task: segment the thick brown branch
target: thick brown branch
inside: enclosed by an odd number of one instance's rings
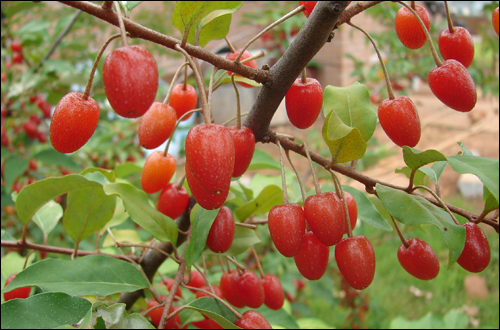
[[[355,3],[344,11],[338,20],[337,25],[336,23],[335,29],[336,29],[341,25],[350,21],[351,18],[359,14],[367,9],[376,5],[385,1],[360,1]]]

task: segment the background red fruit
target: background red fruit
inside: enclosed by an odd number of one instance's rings
[[[233,241],[235,228],[234,218],[232,213],[230,209],[226,206],[222,206],[219,211],[219,212],[211,226],[206,242],[207,247],[212,251],[216,253],[222,253],[226,252],[230,248]]]
[[[264,304],[269,308],[274,310],[278,310],[282,308],[284,303],[284,292],[281,283],[277,277],[273,274],[265,274],[261,280],[265,295]]]
[[[457,261],[458,264],[467,271],[477,273],[482,271],[490,264],[491,254],[490,247],[487,239],[482,230],[474,223],[468,222],[463,225],[466,229],[466,240],[464,248],[460,256]]]
[[[18,298],[20,299],[24,299],[29,297],[31,291],[31,287],[26,287],[24,288],[20,288],[12,290],[8,292],[4,292],[4,300],[7,301]],[[6,286],[16,277],[17,273],[15,273],[8,277],[5,283],[5,287]]]
[[[220,298],[223,299],[224,297],[223,293],[219,286],[215,285],[211,285],[215,295]],[[213,297],[207,294],[200,291],[196,291],[196,299],[198,299],[202,297],[208,297],[213,298]],[[202,289],[208,292],[211,292],[209,287],[208,286],[204,286],[200,289]]]
[[[175,111],[170,105],[158,102],[154,102],[149,109],[140,120],[140,124],[138,130],[138,136],[140,145],[146,149],[155,149],[161,145],[170,137],[174,130],[177,118]]]
[[[159,326],[164,308],[165,307],[159,307],[149,312],[148,314],[151,319],[152,323],[157,327]],[[178,313],[176,316],[172,318],[166,323],[165,328],[166,329],[179,329],[181,324],[181,323],[179,315]],[[159,305],[159,303],[153,298],[148,301],[147,308],[149,309],[155,306]],[[175,310],[174,305],[170,310],[171,313]],[[166,298],[164,296],[160,296],[161,300]]]
[[[17,64],[22,64],[23,60],[23,55],[21,53],[17,52],[15,52],[14,54],[13,52],[12,59],[12,63]]]
[[[474,43],[471,35],[468,30],[462,27],[454,27],[454,32],[452,33],[449,29],[445,29],[440,35],[439,40],[439,49],[442,56],[445,60],[452,59],[456,60],[461,63],[467,68],[471,65],[474,57]]]
[[[223,293],[224,298],[232,305],[238,308],[242,308],[246,305],[242,302],[241,302],[237,295],[234,292],[232,288],[232,280],[233,276],[238,276],[237,270],[233,269],[230,273],[226,272],[222,275],[220,282],[220,287]]]
[[[191,191],[192,195],[198,204],[205,209],[210,210],[216,209],[221,207],[224,203],[228,195],[229,191],[229,187],[218,194],[209,194],[199,186],[197,182],[193,177],[188,163],[186,161],[185,172],[187,181]]]
[[[312,126],[317,119],[322,108],[323,102],[323,91],[320,83],[315,78],[308,78],[304,84],[301,78],[297,78],[292,85],[285,96],[285,105],[288,117],[291,123],[296,127],[300,129],[304,129]]]
[[[328,265],[329,253],[329,247],[321,243],[311,231],[305,234],[304,244],[303,247],[298,254],[294,256],[295,263],[300,273],[306,278],[310,280],[319,280],[324,274]]]
[[[149,194],[155,193],[166,187],[175,172],[176,166],[176,161],[172,155],[168,154],[164,157],[162,151],[156,151],[151,154],[147,158],[141,174],[141,185],[144,191]]]
[[[492,23],[495,30],[498,36],[499,32],[499,7],[498,7],[493,11],[492,18]]]
[[[205,284],[206,284],[204,279],[200,272],[196,271],[192,271],[191,274],[191,281],[187,282],[189,280],[189,277],[187,273],[185,276],[185,277],[184,281],[188,283],[186,283],[186,285],[197,288],[201,288],[205,286]],[[191,292],[195,293],[198,291],[190,289]]]
[[[235,323],[235,325],[241,328],[246,329],[272,329],[271,325],[269,323],[261,314],[256,311],[251,310],[247,310],[242,314],[242,318],[238,319]]]
[[[112,107],[117,114],[127,118],[136,118],[142,116],[149,108],[153,102],[156,96],[158,85],[158,71],[156,63],[151,53],[141,46],[134,45],[116,49],[107,56],[103,66],[103,82],[106,95]]]
[[[27,136],[31,139],[36,139],[38,135],[37,124],[34,122],[30,120],[26,122],[24,122],[22,126]]]
[[[175,109],[176,115],[178,120],[187,112],[196,108],[197,102],[197,94],[195,89],[193,86],[186,84],[186,89],[183,89],[184,84],[179,84],[174,86],[171,93],[169,101],[170,106]],[[183,121],[191,117],[191,114],[185,117],[184,117]]]
[[[388,99],[384,100],[379,106],[378,111],[379,120],[382,127],[389,138],[396,144],[401,147],[405,145],[411,147],[415,147],[419,142],[421,135],[421,128],[419,116],[415,106],[411,99],[406,96],[397,96],[394,100]]]
[[[235,162],[232,177],[238,177],[244,174],[249,166],[253,156],[255,149],[255,137],[253,131],[249,128],[245,126],[241,126],[239,130],[235,126],[227,127],[232,136],[235,149]]]
[[[86,100],[83,100],[83,93],[70,92],[61,99],[55,108],[50,126],[50,139],[53,146],[56,150],[62,153],[71,153],[81,148],[90,138],[96,130],[100,113],[98,103],[90,97]]]
[[[180,217],[187,207],[189,202],[189,196],[186,189],[183,187],[178,188],[178,183],[171,183],[166,186],[161,192],[158,201],[157,206],[157,210],[161,212],[169,217],[173,219]]]
[[[233,292],[238,299],[244,304],[249,307],[254,308],[259,308],[264,302],[265,298],[264,294],[264,290],[260,279],[255,273],[247,269],[240,277],[238,273],[232,276],[232,281],[231,285]]]
[[[301,250],[304,243],[304,239],[306,227],[305,213],[301,206],[297,204],[288,204],[275,206],[269,211],[268,220],[269,229],[273,242],[280,253],[286,257],[291,257],[297,254]]]
[[[233,61],[234,61],[241,51],[241,49],[237,49],[234,53],[227,54],[226,59]],[[241,62],[246,59],[252,57],[252,54],[247,50],[245,50],[245,51],[242,56],[241,55],[240,62]],[[251,60],[242,64],[253,68],[257,68],[257,63],[255,60]],[[238,84],[244,87],[248,88],[252,88],[253,86],[246,83],[240,82],[238,82]],[[228,75],[231,76],[233,72],[229,71],[228,70]]]
[[[477,94],[474,82],[466,68],[459,61],[453,60],[445,60],[440,67],[434,67],[429,73],[428,78],[429,86],[436,97],[447,106],[455,110],[462,112],[467,112],[472,110],[475,106],[477,99]]]
[[[13,52],[18,52],[19,54],[22,50],[22,45],[19,41],[13,40],[10,45],[10,47]]]
[[[342,200],[334,193],[328,192],[309,196],[304,203],[304,209],[306,220],[311,230],[319,241],[325,245],[331,246],[339,242],[345,232],[344,206]]]
[[[340,271],[351,287],[358,290],[364,289],[370,285],[373,279],[375,271],[375,255],[372,244],[370,242],[365,236],[354,236],[352,237],[343,239],[335,246],[335,258]]]
[[[417,18],[405,7],[401,7],[398,11],[395,18],[395,29],[400,40],[408,49],[417,49],[422,47],[427,41],[425,34]],[[421,6],[416,5],[415,10],[426,26],[427,30],[430,30],[430,20],[428,12]]]
[[[438,275],[440,267],[438,259],[434,251],[430,245],[420,238],[411,238],[407,241],[410,246],[408,248],[403,244],[399,247],[397,254],[398,259],[401,265],[408,273],[417,278],[423,280],[429,280],[433,279]]]
[[[314,8],[318,1],[299,1],[299,5],[304,5],[305,7],[304,13],[306,17],[309,17]]]

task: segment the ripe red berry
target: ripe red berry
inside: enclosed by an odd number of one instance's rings
[[[216,209],[221,207],[224,203],[228,195],[229,191],[229,186],[227,189],[215,194],[209,194],[199,186],[197,182],[194,178],[192,174],[189,166],[186,161],[185,172],[187,181],[191,191],[192,195],[198,204],[205,209],[210,210]]]
[[[249,307],[254,308],[259,308],[264,302],[265,298],[264,294],[264,290],[260,279],[255,273],[249,270],[245,270],[241,276],[238,274],[233,275],[232,280],[231,286],[234,293],[242,303]]]
[[[185,145],[186,161],[186,165],[190,170],[193,177],[201,188],[209,194],[219,194],[229,189],[235,161],[235,155],[234,144],[232,136],[228,129],[222,125],[218,124],[203,124],[192,127],[187,135]]]
[[[23,288],[19,288],[12,290],[8,292],[4,292],[4,300],[7,301],[18,298],[20,299],[24,299],[29,297],[31,291],[31,287],[25,287]],[[4,286],[6,286],[16,277],[17,273],[15,273],[8,277],[6,281]]]
[[[238,276],[237,270],[233,269],[230,273],[226,272],[222,275],[220,282],[220,287],[223,293],[224,298],[231,304],[237,308],[241,308],[246,307],[244,303],[240,301],[239,297],[237,296],[233,290],[232,285],[232,280],[233,276]]]
[[[177,183],[171,183],[166,186],[161,192],[158,201],[157,206],[157,210],[161,212],[166,215],[172,219],[176,219],[182,215],[187,207],[189,202],[189,196],[186,189],[183,187],[179,188]]]
[[[38,135],[37,124],[34,122],[30,120],[26,122],[24,122],[22,126],[27,136],[31,139],[36,139]]]
[[[161,317],[163,313],[164,307],[159,307],[149,312],[148,314],[151,319],[152,323],[157,327],[159,326],[161,319]],[[165,325],[165,329],[179,329],[181,324],[180,317],[178,313],[177,315],[169,320]],[[155,306],[159,305],[159,303],[153,298],[148,301],[147,308],[149,309]],[[170,310],[170,312],[172,312],[176,309],[172,306]],[[166,298],[164,296],[160,296],[161,300]]]
[[[43,143],[47,142],[47,137],[45,133],[43,132],[38,132],[38,134],[37,138],[39,141],[39,142]]]
[[[166,288],[167,286],[169,293],[174,283],[174,280],[171,278],[166,278],[163,282],[162,284],[166,285]],[[176,290],[174,301],[178,301],[179,299],[176,297],[182,298],[182,292],[180,287],[178,287],[177,292]]]
[[[471,64],[474,57],[474,43],[471,35],[468,30],[462,27],[454,27],[454,32],[452,33],[449,29],[445,29],[440,35],[439,40],[439,49],[441,54],[445,60],[453,59],[463,64],[467,69]]]
[[[35,160],[33,159],[32,158],[29,162],[29,169],[33,171],[36,171],[38,168]]]
[[[241,126],[239,130],[234,126],[228,127],[228,129],[232,136],[235,149],[235,162],[232,177],[238,177],[244,174],[249,166],[253,156],[255,148],[255,137],[253,131],[249,128],[245,126]]]
[[[200,329],[211,329],[210,324],[209,318],[203,315],[204,319],[205,320],[200,321],[196,321],[192,322],[192,325]]]
[[[304,13],[306,17],[309,17],[314,8],[318,1],[299,1],[299,5],[303,5],[305,6]]]
[[[466,239],[464,248],[460,256],[457,261],[458,264],[467,271],[477,273],[483,271],[489,264],[491,256],[490,247],[487,238],[481,229],[474,223],[468,222],[463,225],[466,229]]]
[[[493,11],[492,16],[492,24],[498,36],[499,32],[499,7],[498,7]]]
[[[215,295],[220,298],[223,299],[224,297],[223,293],[219,286],[217,285],[211,285]],[[200,291],[196,291],[196,299],[198,299],[202,297],[209,297],[213,298],[213,297],[207,294]],[[209,287],[208,286],[204,286],[200,289],[202,289],[208,292],[211,292]]]
[[[344,207],[342,201],[335,193],[329,192],[310,196],[309,195],[304,204],[304,209],[306,220],[311,230],[319,241],[326,246],[332,246],[340,241],[345,231]]]
[[[309,280],[319,280],[324,274],[328,265],[329,253],[329,248],[320,242],[312,232],[305,233],[304,243],[303,247],[298,254],[294,256],[295,263],[300,273]]]
[[[144,191],[149,194],[155,193],[166,187],[175,172],[176,166],[176,162],[172,155],[168,154],[165,157],[161,151],[156,151],[151,154],[147,158],[141,174],[141,185]]]
[[[154,102],[149,109],[140,120],[140,124],[138,130],[138,136],[140,145],[146,149],[155,149],[164,143],[171,135],[175,128],[177,117],[174,109],[170,105],[158,102]]]
[[[466,68],[458,61],[452,59],[444,61],[442,65],[434,67],[429,73],[428,78],[429,86],[434,94],[442,103],[455,110],[462,112],[467,112],[472,110],[475,106],[477,99],[477,94],[474,82]]]
[[[233,61],[234,61],[241,51],[241,49],[237,49],[234,53],[227,54],[226,59]],[[245,51],[242,56],[241,55],[240,62],[241,62],[246,59],[252,57],[252,54],[247,50],[245,50]],[[251,60],[242,64],[253,68],[257,68],[257,63],[255,60]],[[242,86],[248,88],[252,88],[253,86],[246,83],[241,82],[237,82]],[[228,75],[231,76],[233,72],[229,71],[228,70]]]
[[[53,146],[56,150],[62,153],[71,153],[81,148],[91,137],[96,130],[100,113],[98,103],[90,97],[86,100],[83,99],[83,93],[70,92],[61,99],[55,108],[50,126],[50,139]]]
[[[212,251],[216,253],[222,253],[226,252],[230,248],[233,241],[235,228],[234,218],[232,213],[230,209],[226,206],[222,206],[212,225],[207,238],[206,243],[207,247]]]
[[[323,103],[323,91],[320,83],[315,78],[307,78],[305,84],[300,77],[292,84],[285,97],[285,105],[288,117],[291,123],[296,127],[300,129],[304,129],[312,126],[317,119],[321,111]]]
[[[37,126],[39,125],[41,121],[40,117],[34,114],[33,113],[30,117],[30,121],[34,122]]]
[[[401,7],[398,11],[395,18],[395,29],[400,40],[408,49],[417,49],[422,47],[426,42],[426,36],[420,24],[418,19],[414,16],[412,12],[405,7]],[[430,30],[430,20],[428,12],[421,6],[416,5],[415,10],[424,23],[428,31]]]
[[[281,283],[277,277],[273,274],[265,274],[261,281],[264,290],[265,296],[264,304],[269,308],[274,310],[278,310],[282,308],[284,303],[284,292]]]
[[[347,202],[349,216],[351,227],[351,229],[354,229],[356,225],[357,221],[357,217],[358,213],[357,209],[357,205],[356,201],[353,196],[349,193],[345,191],[344,190],[344,194]],[[343,208],[343,213],[345,218],[345,208]],[[346,226],[344,234],[348,233],[347,232],[347,228]],[[343,200],[342,203],[343,205]]]
[[[174,108],[176,113],[177,119],[180,119],[186,112],[196,109],[197,101],[198,97],[196,91],[193,86],[186,84],[186,89],[183,90],[184,84],[179,84],[174,86],[171,93],[169,101],[169,105]],[[183,121],[191,117],[191,114],[185,117],[184,117]]]
[[[274,206],[269,213],[268,218],[269,231],[274,244],[279,252],[286,257],[291,257],[298,254],[304,244],[304,240],[306,225],[305,213],[301,206],[297,204],[288,204],[284,205]]]
[[[242,318],[238,319],[235,323],[235,325],[243,329],[273,329],[269,323],[261,314],[256,311],[251,310],[247,310],[242,314]]]
[[[372,244],[370,242],[365,236],[353,236],[342,240],[335,246],[335,258],[340,271],[351,287],[358,290],[364,289],[370,285],[373,279],[375,271],[375,255]]]
[[[44,116],[44,118],[50,118],[51,110],[51,105],[44,100],[43,99],[39,99],[37,103],[38,108],[43,112]]]
[[[107,56],[103,66],[103,82],[106,95],[112,107],[117,114],[127,118],[136,118],[142,116],[149,108],[153,102],[156,96],[158,85],[158,71],[156,63],[151,53],[141,46],[134,45],[116,49]]]
[[[19,41],[13,40],[10,45],[11,50],[14,52],[20,53],[22,50],[22,45]]]
[[[419,116],[415,106],[411,99],[406,96],[399,96],[392,100],[388,99],[384,100],[379,106],[378,111],[379,120],[382,127],[389,138],[396,144],[401,147],[404,146],[415,147],[419,142],[421,135],[421,128]]]
[[[398,259],[401,265],[408,273],[417,278],[423,280],[429,280],[433,279],[438,275],[440,267],[438,259],[434,251],[430,245],[420,238],[411,238],[407,241],[410,246],[408,248],[403,244],[399,247],[397,254]]]
[[[23,60],[24,59],[22,54],[18,52],[14,52],[12,56],[12,63],[17,64],[22,64]]]
[[[196,288],[201,288],[205,286],[205,284],[206,284],[204,279],[200,272],[196,271],[192,271],[191,274],[191,281],[187,282],[189,279],[188,273],[187,275],[186,273],[184,280],[186,283],[186,285]],[[195,293],[198,291],[191,289],[189,290],[194,293]]]

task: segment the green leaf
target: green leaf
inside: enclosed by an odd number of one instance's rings
[[[431,150],[421,151],[411,148],[407,146],[403,146],[403,155],[405,163],[412,169],[416,169],[421,167],[430,163],[441,161],[446,161],[447,159],[443,154],[436,150]]]
[[[43,293],[24,299],[14,299],[2,304],[1,311],[1,329],[51,329],[66,325],[78,323],[90,310],[92,305],[88,300],[78,297],[71,296],[64,293],[56,292],[52,293]]]
[[[299,329],[299,325],[295,322],[294,318],[283,309],[276,310],[272,310],[266,307],[262,307],[256,310],[273,326],[282,326],[288,329]]]
[[[151,206],[151,205],[145,192],[138,189],[129,184],[123,183],[111,183],[104,186],[104,192],[109,195],[117,195],[121,197],[124,205],[131,219],[161,242],[165,242],[169,241],[176,245],[178,233],[177,226],[174,221]]]
[[[414,179],[414,185],[421,185],[428,186],[429,182],[429,178],[428,177],[424,171],[424,169],[430,170],[430,174],[434,173],[433,172],[432,169],[424,168],[420,168],[415,172]],[[395,173],[401,173],[405,174],[407,178],[410,178],[412,170],[412,169],[408,167],[405,167],[400,169],[396,169]]]
[[[139,166],[133,163],[128,162],[126,163],[117,165],[115,168],[116,176],[119,178],[123,178],[129,175],[140,173],[142,172],[142,167]]]
[[[131,12],[133,8],[134,8],[143,2],[141,1],[119,1],[122,6],[128,11],[126,12]]]
[[[155,327],[145,318],[138,313],[128,314],[126,310],[126,304],[122,303],[119,303],[108,306],[102,302],[95,302],[92,307],[93,312],[92,315],[92,325],[95,326],[98,318],[102,318],[107,329],[155,329]]]
[[[272,207],[277,205],[281,205],[283,201],[282,193],[282,189],[275,185],[270,185],[265,187],[256,198],[241,207],[236,209],[235,213],[238,219],[242,222],[248,218],[255,215],[264,214],[270,211]]]
[[[245,196],[247,200],[251,200],[253,197],[253,191],[244,186],[239,180],[238,183],[239,186],[242,190],[245,195]]]
[[[473,156],[452,156],[448,157],[448,161],[454,171],[461,174],[468,173],[474,174],[482,181],[485,186],[491,193],[498,203],[499,199],[499,182],[500,178],[499,171],[499,160],[495,159]]]
[[[9,3],[9,6],[5,6],[2,10],[5,16],[10,17],[19,12],[27,9],[31,9],[33,7],[39,5],[37,4],[36,4],[31,1],[15,1],[17,2],[13,2]],[[16,30],[18,29],[13,29],[12,34],[16,33],[17,31]]]
[[[212,319],[225,329],[233,329],[238,328],[233,324],[237,319],[235,315],[225,306],[213,298],[206,297],[202,297],[187,305],[187,308],[197,311]]]
[[[464,144],[461,142],[456,143],[459,145],[463,152],[463,155],[470,156],[474,156],[474,154],[466,148]]]
[[[351,194],[355,199],[357,204],[358,214],[358,219],[375,228],[387,231],[391,231],[394,229],[387,222],[380,214],[368,197],[363,192],[356,189],[352,187],[342,185],[343,189]]]
[[[7,292],[17,288],[29,286],[39,286],[43,291],[50,292],[63,292],[70,295],[96,295],[102,297],[115,293],[130,292],[149,287],[148,282],[137,268],[128,262],[110,257],[99,255],[88,255],[90,256],[80,257],[74,260],[50,259],[46,259],[35,263],[18,274],[2,292]]]
[[[260,87],[263,85],[255,81],[239,75],[235,74],[235,79],[234,77],[235,82],[241,82],[250,85],[254,87]],[[227,84],[232,83],[231,77],[226,77],[220,82],[221,86],[223,84]]]
[[[419,196],[411,195],[403,191],[387,187],[383,185],[377,184],[376,189],[379,197],[383,205],[392,216],[399,221],[408,225],[415,226],[427,224],[431,224],[435,226],[440,230],[443,237],[450,250],[448,267],[450,268],[460,255],[465,244],[465,228],[454,223],[450,215],[441,208],[431,203],[424,198]]]
[[[437,161],[439,162],[435,162],[431,167],[434,171],[436,173],[437,179],[438,181],[441,176],[444,170],[448,164],[448,161]],[[434,182],[437,183],[437,181]]]
[[[264,151],[256,148],[251,162],[249,166],[248,170],[255,170],[268,169],[281,170],[281,166],[279,162],[274,158],[270,155]]]
[[[173,25],[184,35],[186,29],[189,31],[188,42],[194,45],[195,39],[199,39],[199,45],[203,47],[211,40],[223,39],[228,33],[232,17],[232,13],[236,12],[242,5],[244,1],[179,1],[175,7],[173,19]]]
[[[142,244],[144,243],[139,236],[136,230],[126,229],[123,230],[111,229],[114,239],[109,235],[106,236],[104,242],[102,243],[102,247],[106,247],[115,246],[115,240],[118,242],[123,243],[127,243]]]
[[[467,327],[468,323],[468,317],[460,311],[458,310],[451,310],[444,315],[443,319],[444,323],[444,327],[447,329],[464,329]]]
[[[191,267],[201,255],[205,247],[207,237],[213,222],[218,214],[220,209],[212,210],[207,210],[201,207],[197,204],[192,210],[190,216],[192,226],[191,237],[190,241],[186,249],[185,256],[186,263],[186,267]]]
[[[483,198],[483,199],[485,203],[484,210],[491,211],[489,210],[493,210],[499,207],[499,203],[491,193],[486,187],[484,187]]]
[[[4,175],[6,187],[10,189],[16,178],[22,175],[24,171],[28,168],[28,161],[29,160],[14,156],[7,159],[4,164]]]
[[[88,167],[80,173],[82,175],[86,177],[90,180],[93,180],[102,184],[103,185],[116,181],[116,176],[114,171],[112,170],[107,170],[102,168],[92,167]],[[101,175],[96,175],[95,173],[99,173]],[[94,174],[92,175],[87,175],[89,174]]]
[[[332,328],[325,323],[325,322],[320,319],[316,318],[301,318],[297,320],[298,327],[301,329],[327,329]]]
[[[256,231],[252,229],[239,226],[235,226],[235,231],[233,241],[231,246],[229,250],[224,253],[215,253],[207,249],[203,254],[216,255],[220,255],[235,256],[240,254],[246,251],[250,247],[261,242],[261,240],[256,236]]]
[[[63,215],[63,210],[60,204],[54,201],[50,201],[39,209],[35,214],[32,219],[37,226],[41,229],[46,237],[55,227],[59,220]]]
[[[34,155],[36,159],[47,165],[57,165],[75,172],[80,172],[81,166],[72,160],[68,155],[60,153],[53,149],[49,149],[40,152]]]

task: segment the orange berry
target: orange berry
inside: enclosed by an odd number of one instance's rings
[[[141,176],[141,185],[144,191],[149,194],[156,193],[166,187],[175,172],[176,166],[176,162],[173,156],[168,153],[165,157],[161,151],[155,151],[147,157]]]

